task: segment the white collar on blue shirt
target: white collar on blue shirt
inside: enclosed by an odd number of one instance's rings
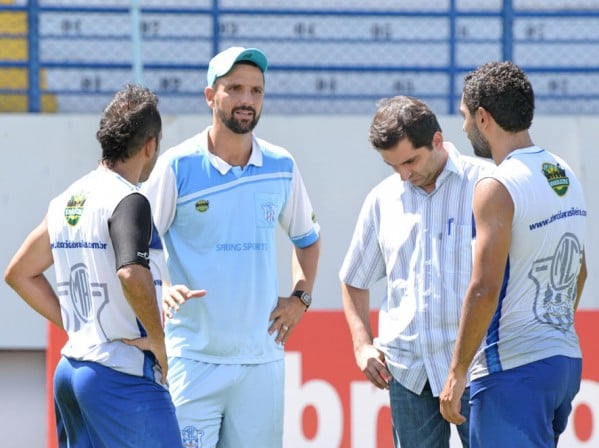
[[[201,144],[212,166],[216,169],[223,175],[224,175],[233,168],[230,164],[225,161],[208,150],[208,133],[211,127],[209,127],[202,133]],[[263,156],[258,142],[252,133],[252,150],[247,165],[252,165],[260,167],[263,163]]]

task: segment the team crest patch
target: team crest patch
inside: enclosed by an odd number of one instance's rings
[[[544,175],[547,179],[549,184],[558,196],[564,196],[569,188],[569,179],[566,175],[565,171],[559,164],[555,165],[550,163],[543,163],[542,167],[542,171]]]
[[[198,429],[192,426],[187,426],[181,430],[182,440],[183,446],[186,448],[202,448],[202,438],[204,434],[204,431]]]
[[[81,193],[80,194],[72,195],[68,202],[66,207],[64,211],[64,215],[66,220],[69,225],[76,226],[83,212],[85,201],[86,203],[86,198],[85,194]]]
[[[195,208],[197,211],[202,213],[207,211],[209,208],[209,202],[208,200],[200,199],[195,204]]]
[[[255,200],[256,225],[260,228],[272,228],[276,226],[283,203],[283,199],[282,195],[274,193],[256,193]]]
[[[267,223],[272,224],[275,222],[277,215],[277,205],[272,202],[268,202],[261,205],[264,213],[264,219]]]

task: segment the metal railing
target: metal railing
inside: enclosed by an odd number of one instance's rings
[[[374,2],[343,0],[17,0],[0,8],[0,62],[0,111],[9,109],[7,102],[17,94],[26,97],[27,111],[98,112],[114,92],[128,82],[142,82],[161,96],[161,109],[167,113],[195,113],[207,110],[202,102],[207,62],[216,52],[231,45],[254,46],[263,49],[271,61],[267,76],[267,112],[286,114],[309,114],[324,113],[351,114],[372,113],[379,98],[402,94],[419,96],[439,113],[454,114],[458,109],[463,76],[479,64],[492,60],[513,60],[529,74],[537,95],[537,114],[599,114],[599,2],[593,0],[378,0]],[[26,20],[27,33],[10,32],[6,13],[20,14],[16,20]],[[3,82],[3,71],[14,67],[26,73],[27,82]],[[12,57],[11,42],[17,55],[26,45],[26,58]]]

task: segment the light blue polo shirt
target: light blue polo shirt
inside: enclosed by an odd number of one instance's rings
[[[251,156],[245,168],[233,167],[208,151],[208,128],[201,133],[168,150],[161,156],[150,178],[143,188],[151,202],[156,226],[163,239],[171,284],[186,284],[190,289],[207,289],[205,298],[188,300],[165,326],[168,355],[215,363],[248,364],[267,362],[283,358],[283,348],[274,342],[276,335],[268,335],[269,317],[279,297],[276,242],[277,226],[281,226],[295,246],[304,248],[318,241],[319,228],[313,219],[314,213],[302,179],[292,156],[286,150],[254,137]]]

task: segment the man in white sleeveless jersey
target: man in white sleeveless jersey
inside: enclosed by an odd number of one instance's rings
[[[8,266],[4,278],[32,308],[69,334],[54,376],[54,388],[59,447],[88,447],[169,448],[182,446],[173,403],[165,384],[167,372],[166,352],[159,303],[151,270],[150,245],[152,226],[150,203],[138,190],[138,183],[147,179],[158,157],[162,126],[156,96],[148,89],[130,85],[116,94],[102,115],[97,136],[102,148],[102,159],[98,168],[77,180],[50,203],[45,219],[27,238]],[[53,290],[44,273],[54,263],[57,289]],[[151,247],[159,248],[159,241]]]
[[[586,266],[584,253],[587,210],[581,184],[568,164],[557,156],[533,143],[528,131],[533,119],[534,97],[532,85],[520,68],[510,62],[487,63],[466,76],[460,110],[464,118],[464,128],[477,155],[493,159],[497,166],[491,175],[479,181],[475,188],[473,206],[477,235],[475,244],[473,273],[466,296],[450,371],[441,398],[441,411],[446,419],[457,424],[464,421],[459,402],[470,366],[471,382],[470,435],[472,448],[503,447],[554,447],[566,426],[573,398],[579,390],[581,379],[581,352],[574,326],[574,316],[586,277]]]

